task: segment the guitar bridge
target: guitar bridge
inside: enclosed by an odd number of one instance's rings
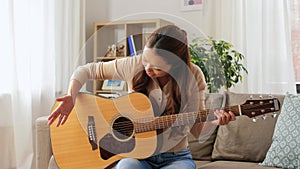
[[[95,127],[94,117],[92,116],[88,116],[88,123],[87,127],[88,135],[89,143],[91,144],[92,150],[94,150],[98,149],[97,140],[96,130]]]

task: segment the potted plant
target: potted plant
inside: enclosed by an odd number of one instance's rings
[[[226,90],[227,90],[242,80],[242,71],[248,73],[247,69],[243,65],[241,62],[244,58],[244,55],[237,51],[232,49],[233,45],[231,43],[221,40],[218,41],[210,37],[203,39],[197,38],[192,41],[192,44],[189,45],[189,49],[191,56],[191,61],[200,67],[203,72],[205,76],[205,79],[208,85],[208,88],[211,93],[218,92],[221,87],[224,86]]]

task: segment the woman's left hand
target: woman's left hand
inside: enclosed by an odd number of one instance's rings
[[[231,121],[237,120],[236,119],[236,118],[233,112],[229,111],[230,112],[226,112],[223,110],[216,110],[214,113],[214,114],[218,119],[213,121],[214,124],[219,125],[225,125],[229,123]]]

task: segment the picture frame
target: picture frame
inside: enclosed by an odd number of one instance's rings
[[[104,80],[102,86],[102,90],[119,90],[117,91],[123,90],[125,85],[125,81],[119,80]]]
[[[181,11],[185,12],[186,11],[190,11],[201,10],[203,7],[203,1],[205,0],[180,0],[181,6]]]

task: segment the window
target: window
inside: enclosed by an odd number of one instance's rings
[[[5,93],[9,93],[11,90],[13,84],[12,83],[12,66],[13,64],[12,59],[13,61],[12,54],[12,43],[10,39],[12,38],[11,35],[9,16],[9,5],[8,1],[1,1],[0,19],[1,23],[3,23],[0,28],[0,38],[1,36],[0,43],[0,52],[1,50],[0,58],[1,62],[0,63],[0,76],[2,80],[1,79],[0,90],[0,94]]]
[[[291,18],[291,38],[293,61],[295,73],[295,78],[297,89],[297,93],[300,93],[300,0],[290,0]]]

